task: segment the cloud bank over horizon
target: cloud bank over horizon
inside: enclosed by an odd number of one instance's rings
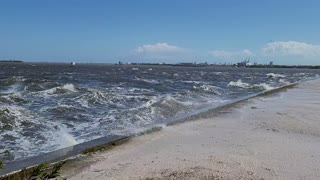
[[[274,55],[288,55],[308,57],[320,57],[320,45],[315,45],[302,42],[292,41],[277,41],[279,42],[275,42],[267,43],[262,49],[264,53]]]
[[[270,61],[276,61],[277,64],[315,64],[320,63],[320,45],[311,44],[303,42],[293,41],[276,41],[265,44],[261,47],[254,50],[248,49],[229,51],[231,50],[211,50],[206,52],[202,52],[194,50],[187,48],[181,47],[167,43],[162,43],[148,44],[140,46],[136,48],[132,51],[136,57],[143,59],[153,58],[157,59],[161,59],[165,61],[171,61],[173,60],[180,61],[187,60],[192,61],[192,57],[195,61],[197,57],[202,57],[202,59],[206,58],[210,62],[224,61],[229,63],[233,63],[249,58],[260,63],[264,63]]]
[[[138,58],[141,62],[141,60],[150,62],[151,61],[173,62],[174,62],[178,60],[184,61],[182,60],[187,60],[187,61],[194,57],[192,54],[191,56],[192,50],[163,42],[159,43],[142,45],[132,50],[130,54],[135,58]]]

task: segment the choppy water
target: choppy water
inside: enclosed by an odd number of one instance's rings
[[[111,134],[119,134],[123,135],[141,131],[146,128],[167,123],[201,109],[237,98],[245,96],[303,80],[319,77],[320,71],[316,70],[281,69],[258,69],[203,67],[137,66],[97,65],[78,65],[72,68],[65,64],[0,64],[0,160],[10,161],[33,156],[91,140]]]

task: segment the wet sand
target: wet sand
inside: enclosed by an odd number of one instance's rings
[[[129,142],[115,147],[110,150],[98,152],[72,161],[66,164],[61,171],[62,175],[70,179],[196,179],[319,179],[320,173],[320,80],[303,83],[287,91],[251,99],[236,105],[219,113],[208,113],[207,118],[166,127],[160,131],[132,138]]]

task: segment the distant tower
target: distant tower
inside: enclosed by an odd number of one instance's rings
[[[273,66],[274,65],[273,61],[270,61],[269,66]]]

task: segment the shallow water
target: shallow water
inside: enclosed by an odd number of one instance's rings
[[[319,76],[320,70],[284,69],[266,69],[199,67],[147,66],[87,65],[83,64],[71,67],[65,64],[0,64],[0,159],[7,161],[17,160],[96,139],[108,135],[124,135],[138,132],[150,127],[169,123],[189,114],[210,106],[232,100],[241,97],[260,92],[303,80],[311,79]]]

